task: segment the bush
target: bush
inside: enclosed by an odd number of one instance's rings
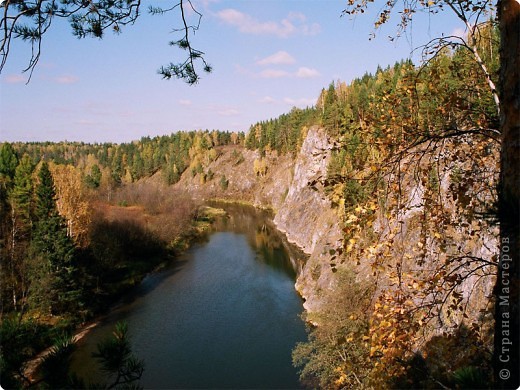
[[[228,187],[229,185],[229,181],[227,180],[225,175],[222,175],[220,179],[220,185],[221,189],[225,191]]]
[[[300,369],[300,379],[305,386],[316,387],[331,389],[349,387],[359,387],[360,383],[368,383],[370,370],[369,349],[366,339],[368,332],[368,318],[367,313],[371,298],[373,288],[357,282],[353,272],[342,267],[338,267],[336,287],[327,293],[321,311],[307,319],[316,322],[320,325],[309,329],[308,342],[299,343],[293,351],[293,364]]]
[[[232,158],[234,161],[233,165],[236,166],[240,164],[245,160],[242,152],[238,152],[237,150],[233,150],[232,154]]]
[[[347,179],[345,182],[344,193],[344,197],[346,206],[356,206],[364,202],[367,198],[367,194],[366,192],[367,188],[358,180],[351,179]]]

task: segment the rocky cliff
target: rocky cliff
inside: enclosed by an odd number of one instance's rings
[[[358,278],[376,286],[376,297],[395,288],[396,277],[413,291],[415,285],[424,287],[427,296],[410,295],[410,301],[434,301],[447,291],[451,291],[452,297],[441,297],[448,303],[434,311],[445,325],[457,323],[468,317],[469,322],[481,317],[483,310],[490,307],[489,298],[494,284],[493,271],[493,255],[497,253],[497,228],[483,219],[484,206],[493,203],[493,190],[496,177],[496,151],[490,143],[470,138],[456,142],[451,141],[434,150],[418,150],[398,163],[399,168],[385,175],[383,189],[372,204],[352,205],[346,216],[332,205],[321,183],[326,176],[333,143],[323,128],[311,127],[296,157],[266,151],[264,155],[238,146],[222,147],[214,160],[206,163],[202,174],[187,170],[177,185],[197,196],[246,201],[260,207],[274,209],[274,224],[286,235],[288,240],[302,249],[309,257],[299,271],[295,287],[305,300],[304,307],[309,312],[318,312],[325,296],[335,285],[334,271],[339,267],[346,267],[354,271]],[[413,157],[420,153],[424,156],[416,164]],[[345,229],[352,229],[345,243]]]
[[[329,288],[332,282],[332,274],[330,263],[333,251],[342,245],[341,219],[337,209],[333,208],[320,182],[326,178],[332,144],[324,129],[313,126],[309,131],[295,162],[293,175],[286,198],[276,214],[274,221],[277,227],[286,234],[289,241],[294,243],[310,256],[304,266],[300,271],[296,283],[297,290],[305,300],[304,306],[307,311],[317,310],[320,304],[321,291]]]

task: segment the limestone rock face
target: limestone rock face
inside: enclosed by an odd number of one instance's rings
[[[275,216],[274,221],[278,228],[286,234],[289,241],[294,243],[302,249],[306,254],[313,254],[320,239],[325,234],[329,234],[328,223],[331,216],[331,207],[330,202],[320,190],[310,188],[310,183],[326,177],[330,153],[330,145],[324,130],[313,126],[309,131],[298,156],[294,168],[294,174],[285,200]]]
[[[306,310],[311,311],[317,310],[320,304],[320,291],[329,287],[333,280],[333,274],[330,267],[330,250],[336,249],[341,245],[342,233],[340,227],[340,218],[336,210],[331,207],[331,203],[320,184],[320,180],[326,178],[331,149],[332,145],[324,129],[317,127],[311,127],[298,155],[294,167],[294,174],[285,199],[274,218],[274,222],[279,229],[286,234],[288,240],[299,247],[310,256],[298,274],[296,288],[305,300],[304,306]]]

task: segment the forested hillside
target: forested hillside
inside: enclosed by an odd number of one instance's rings
[[[18,354],[2,354],[2,382],[23,386],[23,363],[52,341],[57,329],[69,329],[98,314],[103,306],[186,244],[193,231],[193,221],[199,218],[197,198],[222,198],[247,201],[279,211],[279,227],[287,221],[301,188],[316,192],[316,202],[308,195],[309,203],[327,207],[337,222],[317,226],[322,209],[298,211],[304,226],[321,234],[314,243],[299,243],[311,256],[298,275],[297,287],[306,300],[307,320],[317,326],[309,329],[309,341],[296,346],[293,357],[305,385],[324,388],[395,387],[429,388],[439,386],[470,388],[489,385],[493,321],[490,297],[497,267],[496,186],[498,171],[498,112],[480,68],[464,50],[445,47],[421,67],[407,60],[350,82],[336,81],[323,89],[314,106],[254,124],[246,134],[215,131],[180,132],[123,144],[39,143],[4,143],[0,147],[2,349],[17,350]],[[497,32],[490,27],[482,30],[481,56],[494,79],[498,76]],[[315,176],[294,172],[303,167],[320,167],[320,161],[326,161],[326,172],[316,169]],[[339,243],[327,236],[334,228],[343,234]]]

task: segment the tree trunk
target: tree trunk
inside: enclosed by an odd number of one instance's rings
[[[11,235],[10,266],[11,282],[12,293],[13,307],[16,312],[17,310],[17,306],[16,279],[15,274],[16,254],[17,228],[16,230],[17,223],[14,208],[11,213],[11,226],[12,230]]]
[[[500,54],[501,58],[500,83],[500,97],[501,105],[500,128],[502,136],[500,185],[499,192],[499,212],[501,245],[495,297],[495,331],[494,372],[497,388],[516,389],[519,385],[519,352],[520,340],[519,301],[520,231],[520,78],[520,0],[498,0],[497,5],[501,39]]]

